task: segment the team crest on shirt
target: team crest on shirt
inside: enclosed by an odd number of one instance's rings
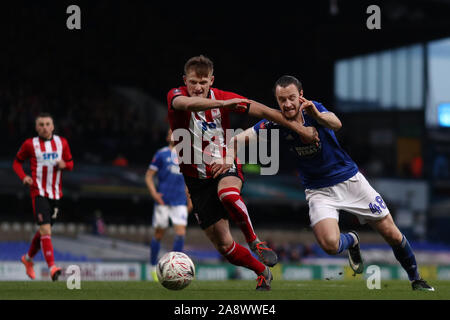
[[[172,155],[166,159],[168,160],[166,161],[171,162],[176,165],[179,165],[179,160],[177,154],[174,152],[170,154]]]
[[[176,94],[174,95],[179,94],[181,93],[181,90],[177,88],[173,90],[173,94]]]
[[[172,163],[176,165],[179,165],[178,161],[178,157],[176,156],[170,156],[166,158],[166,162],[168,163]]]
[[[211,109],[211,113],[213,118],[217,118],[220,117],[220,110],[216,108],[217,109]]]

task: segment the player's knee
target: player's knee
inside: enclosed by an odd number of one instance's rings
[[[160,240],[163,238],[165,230],[163,229],[161,229],[157,228],[156,230],[155,228],[154,237],[155,239]]]
[[[186,227],[179,225],[178,225],[174,227],[174,229],[176,236],[185,236],[186,232]]]
[[[41,225],[39,229],[41,236],[50,235],[51,235],[51,225],[49,224],[43,224],[45,225]]]

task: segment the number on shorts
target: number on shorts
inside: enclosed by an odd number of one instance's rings
[[[370,203],[369,206],[370,211],[375,214],[380,214],[382,213],[382,209],[386,209],[386,205],[385,205],[383,200],[380,195],[375,198],[375,202],[377,203]]]
[[[386,207],[382,198],[380,197],[382,196],[377,196],[375,199],[375,200],[379,205],[382,209],[386,209]]]

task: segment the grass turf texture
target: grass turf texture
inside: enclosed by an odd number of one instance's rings
[[[65,282],[33,282],[29,281],[17,282],[0,282],[0,300],[6,300],[10,299],[17,300],[25,299],[36,300],[42,299],[51,300],[104,300],[139,300],[143,299],[156,300],[413,300],[417,299],[424,300],[450,300],[450,281],[429,281],[430,285],[435,286],[436,292],[424,292],[412,291],[410,283],[404,280],[389,280],[381,281],[381,290],[371,290],[367,289],[365,280],[358,280],[347,280],[323,281],[319,280],[307,281],[273,281],[272,290],[267,292],[255,292],[256,282],[252,281],[233,280],[225,281],[194,281],[186,289],[179,291],[171,291],[164,288],[158,283],[152,282],[98,282],[88,281],[82,282],[80,290],[68,290]]]

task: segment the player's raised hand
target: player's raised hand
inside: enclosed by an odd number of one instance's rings
[[[28,175],[26,176],[25,177],[22,182],[23,182],[23,184],[27,186],[31,186],[33,183],[33,179],[29,176]]]
[[[319,116],[320,114],[320,113],[312,101],[308,100],[302,96],[298,98],[300,99],[301,105],[299,111],[302,112],[303,110],[310,116],[315,118]]]
[[[236,98],[232,98],[234,99],[224,100],[223,101],[222,107],[224,108],[228,108],[234,110],[246,110],[248,105],[250,104],[250,100],[246,99]]]

